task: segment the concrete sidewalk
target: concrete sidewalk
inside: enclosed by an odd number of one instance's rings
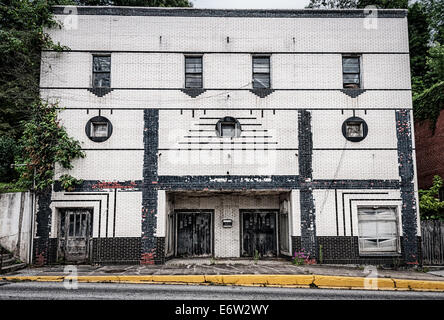
[[[169,261],[164,265],[115,265],[103,266],[81,265],[75,266],[76,275],[79,282],[108,282],[131,283],[171,283],[231,285],[279,286],[360,289],[400,290],[419,290],[444,291],[444,271],[436,270],[427,273],[411,269],[399,270],[380,269],[375,266],[329,265],[307,265],[297,266],[292,264],[288,260],[280,259],[254,261],[250,259],[174,259]],[[63,265],[58,266],[38,267],[31,267],[0,277],[3,281],[63,281],[70,278],[70,271]]]

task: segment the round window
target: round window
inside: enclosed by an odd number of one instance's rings
[[[85,132],[89,139],[95,142],[103,142],[107,140],[111,136],[112,132],[112,125],[110,121],[106,118],[102,116],[97,116],[90,119],[87,123],[85,127]]]
[[[346,119],[342,125],[342,132],[345,138],[350,141],[354,142],[358,142],[363,140],[367,136],[368,130],[367,124],[366,123],[362,118],[356,117],[351,117],[347,119]]]

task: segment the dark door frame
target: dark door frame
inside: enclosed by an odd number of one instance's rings
[[[252,213],[257,212],[273,212],[275,215],[275,224],[276,228],[275,229],[274,236],[276,240],[276,256],[277,258],[280,254],[279,241],[279,232],[280,228],[278,219],[279,209],[239,209],[239,214],[240,242],[240,256],[243,257],[249,257],[243,255],[243,213],[246,212]]]
[[[61,243],[61,228],[62,222],[61,215],[63,211],[74,210],[88,210],[90,213],[89,226],[88,224],[87,230],[86,249],[87,251],[85,260],[82,261],[82,263],[91,261],[92,246],[93,232],[94,207],[62,207],[56,208],[56,212],[58,219],[57,224],[57,260],[63,258],[66,262],[66,252],[67,238],[69,234],[69,226],[67,230],[66,226],[70,223],[66,223],[66,212],[64,219],[65,224],[64,245],[65,246],[63,249],[64,255],[60,257],[61,249],[60,251]],[[72,263],[78,263],[73,261]]]
[[[210,257],[214,257],[214,236],[215,232],[214,231],[215,225],[214,220],[215,210],[213,209],[175,209],[173,213],[174,215],[173,222],[174,220],[174,240],[174,244],[173,257],[178,257],[177,254],[177,236],[178,232],[177,227],[177,214],[180,213],[209,213],[210,215],[210,234],[211,232],[210,239],[211,243],[210,246],[211,250]]]

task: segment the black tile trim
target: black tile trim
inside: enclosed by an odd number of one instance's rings
[[[194,51],[178,51],[172,50],[168,51],[162,50],[100,50],[101,53],[109,54],[116,53],[128,53],[133,54],[140,53],[144,54],[157,53],[169,53],[185,55],[190,54],[202,55],[205,54],[264,54],[268,55],[277,54],[304,55],[308,54],[331,55],[340,55],[357,54],[354,52],[333,52],[305,51],[279,51],[265,52],[237,51],[202,51],[198,52]],[[43,50],[43,52],[58,52],[56,53],[64,52],[68,53],[72,52],[77,53],[94,53],[97,51],[91,50],[83,49],[74,49],[58,51],[47,49]],[[409,55],[409,52],[361,52],[358,54],[368,54],[377,55],[375,54],[390,55],[392,54],[397,55]]]
[[[186,89],[181,89],[179,90],[186,94],[192,98],[195,98],[200,95],[206,91],[206,89],[196,88],[184,88]]]
[[[408,264],[418,264],[420,258],[418,253],[417,230],[418,223],[416,214],[417,207],[415,195],[414,180],[414,170],[412,142],[412,131],[413,123],[411,120],[409,110],[400,110],[396,112],[396,127],[398,142],[398,152],[399,174],[401,180],[400,187],[402,202],[403,204],[401,208],[402,218],[402,224],[404,247],[405,247],[404,258]]]
[[[114,90],[116,89],[112,88],[100,87],[96,87],[94,88],[87,88],[88,91],[99,97],[102,97]]]
[[[320,10],[312,9],[226,9],[207,9],[185,8],[161,8],[139,7],[112,7],[106,6],[88,7],[76,6],[76,15],[101,15],[124,16],[143,16],[196,17],[232,17],[237,18],[241,17],[252,18],[367,18],[370,14],[369,10],[361,9],[324,9]],[[407,10],[401,9],[377,9],[378,18],[405,18],[407,15]],[[70,14],[70,6],[52,6],[53,13],[57,15],[66,15]]]

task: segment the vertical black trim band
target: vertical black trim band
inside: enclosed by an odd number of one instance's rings
[[[312,158],[313,146],[311,126],[311,113],[306,110],[300,110],[298,113],[298,138],[299,160],[299,167],[300,195],[301,225],[301,244],[303,249],[313,258],[317,257],[316,219],[312,188]]]
[[[157,206],[158,162],[157,154],[158,150],[159,109],[144,109],[144,136],[143,134],[144,147],[143,181],[142,186],[142,226],[141,249],[141,264],[153,264],[157,262],[162,261],[162,257],[158,257],[157,248],[157,240],[154,235],[157,227]]]
[[[401,179],[400,190],[402,202],[402,206],[401,210],[402,214],[403,243],[404,251],[404,260],[409,264],[418,264],[420,260],[418,253],[417,222],[416,210],[417,210],[414,188],[414,170],[412,144],[412,122],[410,118],[410,110],[403,109],[396,112],[396,123],[398,154],[399,174]]]

